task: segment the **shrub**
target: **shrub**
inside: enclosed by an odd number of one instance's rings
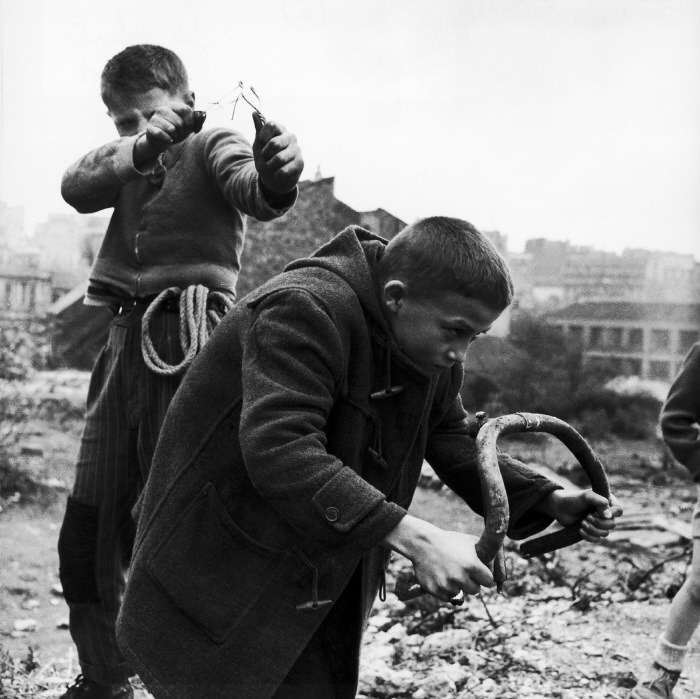
[[[45,364],[46,349],[38,335],[34,335],[25,330],[14,328],[0,328],[0,379],[13,381],[26,379],[33,369],[44,368]]]
[[[635,439],[653,438],[662,402],[651,393],[643,390],[631,391],[618,391],[606,387],[617,371],[617,366],[609,361],[586,363],[580,347],[567,340],[559,329],[532,315],[521,313],[513,319],[507,343],[514,351],[501,353],[498,368],[491,366],[489,375],[479,380],[477,371],[473,370],[465,379],[465,405],[471,409],[485,409],[490,416],[517,411],[544,413],[569,422],[585,436],[592,438],[602,438],[614,435]],[[481,398],[481,406],[475,398]]]
[[[649,393],[627,394],[618,393],[610,389],[595,390],[588,388],[575,395],[572,401],[573,414],[577,423],[581,426],[580,431],[591,437],[600,437],[611,433],[621,437],[636,439],[644,439],[654,436],[661,404],[659,400]]]
[[[33,494],[35,487],[33,481],[14,464],[14,449],[30,416],[34,413],[36,406],[34,400],[26,395],[22,389],[37,362],[37,358],[40,354],[37,344],[29,333],[23,330],[0,328],[0,494],[3,498],[12,497],[16,492]]]
[[[608,415],[604,409],[599,407],[588,410],[582,410],[572,421],[572,426],[585,437],[591,439],[602,439],[610,436],[611,432],[611,424]]]

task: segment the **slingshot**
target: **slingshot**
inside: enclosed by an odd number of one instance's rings
[[[266,120],[260,109],[261,101],[253,86],[247,86],[240,80],[236,87],[217,100],[209,103],[214,108],[222,108],[232,106],[231,116],[231,120],[233,120],[238,103],[241,99],[248,104],[258,116],[263,124]],[[198,133],[202,128],[208,112],[206,111],[198,110],[194,112],[194,133]]]

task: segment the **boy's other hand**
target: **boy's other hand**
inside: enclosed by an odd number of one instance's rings
[[[286,130],[284,126],[271,121],[264,122],[258,113],[254,111],[253,115],[256,131],[256,135],[253,145],[254,161],[261,181],[265,188],[274,194],[283,195],[290,193],[296,186],[300,178],[304,165],[302,154],[295,135]]]
[[[193,108],[183,102],[160,106],[155,110],[149,119],[142,137],[137,140],[136,148],[142,162],[155,158],[171,145],[182,141],[195,130],[195,122]]]
[[[561,489],[552,492],[544,499],[541,509],[554,518],[563,526],[571,525],[581,520],[580,533],[583,538],[590,542],[595,542],[608,536],[610,532],[616,527],[616,518],[621,516],[623,511],[614,495],[609,500],[589,489],[580,491],[567,489]]]
[[[466,594],[477,594],[482,586],[490,587],[494,584],[492,574],[488,567],[479,560],[475,548],[478,537],[453,531],[447,531],[407,514],[392,532],[385,538],[384,543],[403,554],[412,561],[417,580],[424,590],[445,601],[449,601],[462,591]]]

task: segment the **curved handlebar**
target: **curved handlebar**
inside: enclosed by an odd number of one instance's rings
[[[546,432],[558,438],[570,451],[576,457],[590,481],[593,491],[609,500],[611,496],[610,485],[603,465],[593,450],[583,437],[570,425],[560,419],[547,415],[528,413],[516,413],[505,418],[513,418],[519,415],[525,422],[525,429],[513,427],[501,433],[519,432]],[[582,539],[580,532],[580,521],[554,532],[531,539],[520,545],[520,553],[526,558],[550,552],[576,543]]]
[[[509,524],[509,509],[507,495],[498,463],[496,443],[500,435],[522,432],[546,432],[556,437],[565,444],[580,463],[587,475],[595,492],[610,499],[610,488],[603,465],[583,437],[568,423],[549,415],[519,412],[487,420],[480,425],[476,438],[477,462],[485,514],[485,528],[476,545],[476,552],[481,561],[492,568],[498,591],[507,577],[503,551],[503,543]],[[580,522],[525,542],[520,547],[520,553],[527,558],[553,551],[580,541]],[[400,599],[405,600],[424,594],[414,575],[398,577],[395,592]]]

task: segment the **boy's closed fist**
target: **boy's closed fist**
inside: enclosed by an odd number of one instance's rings
[[[253,145],[253,150],[255,165],[262,183],[266,189],[275,194],[284,195],[292,191],[299,181],[304,165],[302,154],[295,135],[286,130],[284,126],[271,121],[264,122],[259,113],[253,112],[253,118],[256,130],[256,135]]]
[[[607,536],[616,527],[616,519],[622,515],[622,509],[614,495],[608,500],[590,489],[584,490],[559,489],[552,492],[545,500],[543,510],[556,519],[562,526],[567,526],[581,520],[580,533],[585,540],[594,543]]]
[[[450,601],[461,592],[465,594],[477,594],[482,586],[490,587],[495,583],[490,569],[479,560],[475,547],[478,537],[459,532],[444,530],[426,521],[407,514],[399,523],[384,539],[384,544],[405,556],[412,562],[417,580],[423,590],[445,601]]]
[[[183,140],[194,131],[195,125],[193,108],[184,103],[160,106],[156,109],[149,120],[146,129],[146,137],[148,144],[154,151],[163,152],[171,145]]]
[[[479,537],[455,531],[447,531],[436,527],[428,545],[421,547],[412,559],[417,579],[425,590],[444,601],[449,601],[461,592],[467,595],[478,594],[481,586],[490,587],[494,585],[492,572],[479,560],[475,546]]]

